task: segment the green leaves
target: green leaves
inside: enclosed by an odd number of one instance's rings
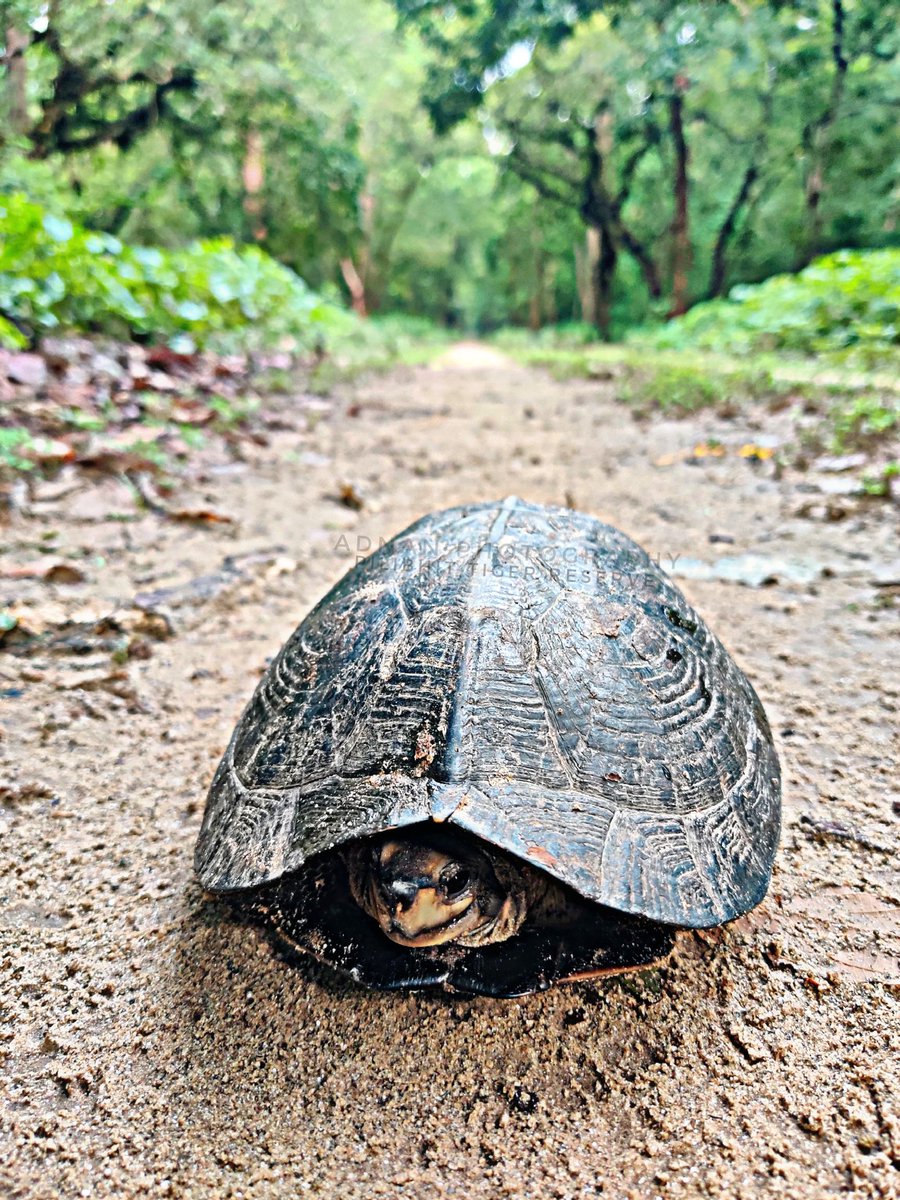
[[[46,214],[43,218],[42,224],[45,231],[51,240],[60,243],[68,242],[73,236],[74,230],[70,221],[65,218],[61,218],[51,214]]]
[[[296,274],[254,247],[235,248],[229,239],[199,241],[180,251],[128,246],[115,237],[86,230],[18,195],[0,198],[0,343],[20,348],[28,342],[23,330],[33,335],[62,326],[112,334],[175,340],[182,351],[210,343],[251,347],[289,340],[296,346],[310,345],[350,319],[340,310],[323,302]]]
[[[843,402],[835,407],[831,415],[833,430],[833,449],[840,454],[853,450],[869,448],[900,429],[900,404],[895,397],[890,399],[875,395],[862,395]]]
[[[680,348],[692,346],[746,353],[763,350],[784,350],[807,354],[854,349],[887,352],[900,344],[900,250],[842,251],[820,258],[799,274],[775,276],[760,285],[734,287],[728,300],[698,305],[683,317],[650,336],[658,347]]]
[[[35,465],[32,459],[26,456],[25,452],[33,446],[33,438],[25,428],[12,427],[14,428],[0,428],[0,466],[6,466],[19,471],[28,471],[33,470]]]

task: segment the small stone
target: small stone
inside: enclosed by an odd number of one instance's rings
[[[179,383],[169,375],[161,371],[151,371],[142,382],[148,389],[160,392],[178,391],[179,387]],[[135,382],[137,385],[137,379],[135,376]]]
[[[76,363],[70,365],[65,368],[64,377],[66,385],[73,388],[82,388],[87,386],[90,382],[91,377],[89,371],[82,365]]]
[[[97,354],[91,362],[91,373],[94,380],[106,382],[119,382],[125,373],[119,363],[109,355]]]
[[[47,367],[45,361],[40,355],[29,353],[19,353],[11,356],[7,362],[6,367],[7,377],[13,382],[40,389],[45,383],[47,378]]]
[[[854,469],[866,465],[866,454],[860,453],[840,456],[823,456],[813,461],[811,465],[813,469],[831,473],[838,473]]]
[[[42,339],[40,345],[41,354],[51,370],[60,371],[65,371],[73,364],[90,358],[94,351],[94,345],[88,338],[68,337],[49,337]]]

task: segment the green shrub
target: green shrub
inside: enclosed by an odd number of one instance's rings
[[[236,247],[227,239],[198,242],[178,251],[126,245],[111,235],[89,231],[19,195],[0,197],[0,342],[19,347],[44,332],[61,327],[120,336],[167,340],[182,350],[214,343],[221,348],[272,345],[287,339],[300,348],[321,344],[332,332],[341,330],[354,319],[310,290],[300,277],[255,247]]]
[[[633,340],[663,348],[699,347],[742,353],[779,350],[808,354],[851,350],[887,352],[900,345],[900,249],[871,251],[841,251],[819,259],[799,274],[775,276],[758,285],[734,287],[728,299],[701,304],[659,330],[637,332]]]
[[[338,384],[349,380],[364,372],[386,369],[397,364],[413,365],[429,361],[454,338],[452,332],[436,326],[427,319],[401,314],[385,314],[361,321],[330,339],[328,358],[313,369],[311,376],[312,391],[325,395]]]
[[[544,326],[536,331],[516,326],[504,326],[492,334],[490,340],[500,348],[515,352],[520,350],[538,347],[553,349],[560,349],[587,346],[598,342],[599,336],[597,329],[594,325],[584,322],[573,321]]]
[[[900,464],[896,461],[890,461],[882,466],[875,474],[867,474],[863,476],[862,483],[863,489],[867,495],[877,497],[890,497],[892,489],[891,485],[894,480],[900,480]]]
[[[28,472],[36,470],[43,463],[52,463],[59,464],[60,443],[43,436],[34,436],[24,427],[10,426],[12,427],[0,427],[0,474],[5,467],[15,471]],[[63,445],[62,450],[68,450]]]
[[[833,449],[839,453],[873,447],[900,431],[900,402],[895,398],[886,398],[875,395],[862,395],[849,400],[835,407],[829,417],[833,431]]]
[[[33,469],[34,464],[32,458],[26,457],[26,453],[33,445],[34,440],[26,429],[17,427],[11,428],[0,428],[0,470],[4,466],[15,470],[26,471]]]
[[[645,372],[634,372],[621,389],[621,396],[626,402],[643,407],[655,408],[667,413],[687,413],[722,403],[729,397],[723,378],[706,374],[690,367],[670,366],[661,366]]]

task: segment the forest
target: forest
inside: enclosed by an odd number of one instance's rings
[[[872,0],[599,3],[594,0],[510,0],[487,2],[255,0],[196,5],[185,0],[17,3],[2,4],[5,39],[0,194],[38,205],[51,219],[50,240],[66,220],[111,244],[178,251],[200,241],[256,248],[299,275],[314,292],[366,315],[397,314],[471,332],[578,323],[616,340],[637,326],[663,323],[742,285],[802,269],[830,251],[894,248],[898,243],[898,24],[891,6]],[[0,313],[27,326],[30,310],[20,282],[0,285]],[[25,208],[0,223],[9,240],[24,236]],[[17,258],[44,252],[19,241]]]

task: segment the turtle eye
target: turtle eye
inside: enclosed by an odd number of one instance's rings
[[[451,863],[442,872],[440,876],[441,885],[448,897],[452,898],[463,892],[471,882],[471,872],[463,864]]]

